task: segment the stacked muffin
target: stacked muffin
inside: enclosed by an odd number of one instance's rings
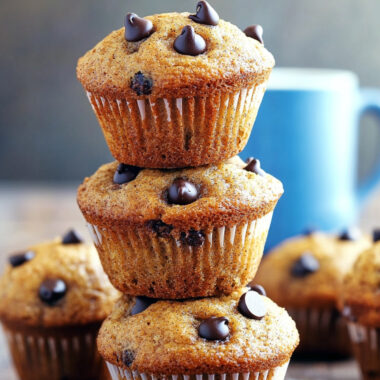
[[[274,207],[283,192],[282,184],[261,169],[259,160],[250,159],[245,163],[235,155],[245,147],[275,61],[262,43],[262,27],[250,26],[244,33],[230,23],[220,20],[216,11],[205,1],[200,1],[195,13],[170,13],[141,18],[134,14],[126,15],[125,27],[112,33],[79,60],[77,72],[98,119],[111,152],[117,161],[103,166],[78,188],[78,204],[88,224],[104,268],[114,286],[125,293],[102,328],[97,341],[100,353],[108,363],[113,379],[204,376],[252,376],[257,379],[283,379],[289,359],[298,343],[298,334],[294,323],[285,311],[268,299],[261,287],[244,288],[255,275],[261,259]]]

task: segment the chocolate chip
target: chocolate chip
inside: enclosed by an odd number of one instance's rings
[[[192,26],[185,26],[182,31],[181,35],[177,37],[174,43],[174,49],[179,53],[185,55],[198,56],[206,51],[206,43],[204,39],[200,35],[196,34]]]
[[[252,157],[251,157],[246,160],[247,165],[244,169],[248,171],[252,172],[258,175],[263,176],[265,175],[265,172],[262,168],[261,170],[261,165],[259,160]]]
[[[339,240],[346,241],[356,241],[360,239],[361,237],[361,231],[357,228],[352,227],[343,231],[339,236]]]
[[[139,297],[136,297],[135,305],[133,307],[131,311],[131,314],[132,316],[140,313],[144,311],[151,305],[157,302],[159,300],[151,298],[150,298],[143,296]]]
[[[244,30],[244,32],[248,38],[249,37],[250,37],[258,41],[262,44],[264,43],[263,38],[263,30],[262,26],[258,25],[253,25],[248,27]]]
[[[146,76],[140,71],[135,74],[133,78],[131,78],[131,84],[130,86],[132,90],[136,92],[136,94],[140,96],[143,95],[147,95],[151,94],[153,85],[153,83],[152,79]]]
[[[170,236],[172,229],[173,231],[173,226],[169,225],[165,223],[160,220],[153,220],[148,222],[148,227],[152,229],[158,236],[159,237],[167,238]]]
[[[201,323],[198,329],[199,336],[205,339],[210,340],[225,340],[229,335],[229,328],[228,326],[229,322],[227,318],[223,317],[211,317]]]
[[[246,317],[251,319],[260,320],[265,317],[267,312],[267,308],[263,298],[260,294],[255,291],[248,291],[240,297],[238,305],[238,309],[241,314]]]
[[[167,192],[167,197],[168,203],[172,204],[181,205],[186,205],[192,203],[198,199],[199,193],[195,185],[185,179],[177,178],[169,188]]]
[[[218,14],[212,6],[206,1],[199,1],[197,5],[196,14],[197,15],[190,15],[189,18],[198,23],[203,24],[215,26],[218,25],[219,21],[219,16]]]
[[[313,235],[316,231],[316,229],[311,227],[308,228],[306,228],[303,232],[304,237],[305,236],[309,236]]]
[[[79,234],[74,230],[70,230],[63,236],[62,240],[62,244],[66,245],[73,244],[79,244],[83,243],[83,240]]]
[[[135,358],[135,353],[131,350],[127,350],[129,349],[122,351],[122,358],[121,358],[124,365],[125,365],[128,367],[130,367],[133,362]]]
[[[35,257],[35,252],[31,251],[28,251],[26,252],[14,254],[13,255],[9,257],[9,262],[11,266],[15,268],[16,267],[20,266],[27,262],[31,260]]]
[[[53,306],[60,300],[65,296],[67,289],[66,283],[60,279],[46,279],[41,283],[39,290],[39,297],[42,301],[50,306]]]
[[[251,283],[248,285],[252,291],[254,291],[263,296],[266,296],[266,292],[263,286],[256,284]]]
[[[320,265],[318,260],[314,257],[312,253],[306,252],[302,254],[302,255],[299,259],[295,261],[291,269],[291,274],[295,277],[304,277],[309,275],[319,270],[320,269]]]
[[[136,42],[148,37],[152,34],[154,30],[152,22],[143,18],[138,17],[135,13],[128,13],[125,18],[125,39],[130,42]]]
[[[140,168],[120,163],[117,168],[114,175],[113,180],[114,183],[120,185],[130,182],[135,179],[141,170]]]
[[[181,242],[186,245],[193,247],[199,247],[203,245],[205,241],[205,235],[203,231],[190,230],[188,233],[182,232],[181,235]]]
[[[373,232],[373,242],[375,243],[380,241],[380,227],[379,229],[375,229]]]

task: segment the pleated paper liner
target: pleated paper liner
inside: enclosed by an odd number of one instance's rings
[[[141,373],[118,367],[110,363],[106,363],[111,374],[112,380],[189,380],[284,380],[289,363],[288,362],[281,366],[260,372],[223,374],[209,374],[187,375],[172,375],[158,376]]]
[[[266,82],[250,88],[245,88],[235,92],[213,91],[210,95],[184,98],[132,99],[114,99],[88,92],[88,97],[101,126],[107,143],[114,158],[120,162],[131,165],[147,168],[178,168],[218,163],[230,158],[241,152],[244,148],[250,135],[260,105],[266,88]]]
[[[348,329],[355,356],[361,370],[363,380],[380,380],[380,328],[369,327],[352,322],[348,322]]]
[[[204,232],[204,243],[200,246],[191,246],[187,243],[170,235],[161,237],[148,229],[118,226],[105,228],[89,225],[90,232],[97,248],[104,268],[114,286],[123,292],[130,295],[143,295],[155,298],[174,299],[212,296],[232,293],[235,289],[245,286],[255,275],[262,256],[272,216],[272,212],[261,218],[229,227],[214,228]]]
[[[345,322],[338,311],[334,308],[287,308],[288,313],[294,320],[300,335],[300,344],[294,353],[295,358],[303,359],[320,360],[342,359],[352,356],[352,350]]]
[[[105,364],[103,360],[97,352],[96,339],[100,324],[86,325],[82,326],[46,329],[42,328],[21,327],[17,328],[3,323],[3,328],[6,336],[14,366],[21,380],[60,380],[64,379],[77,380],[105,380],[109,379],[108,374],[105,369]]]

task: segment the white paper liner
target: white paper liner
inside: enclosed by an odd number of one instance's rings
[[[220,293],[229,293],[237,287],[245,286],[255,275],[263,253],[265,242],[273,213],[271,212],[263,217],[253,221],[228,227],[215,228],[205,231],[205,241],[202,246],[196,247],[189,246],[186,242],[173,236],[160,237],[148,230],[143,229],[125,228],[117,226],[105,228],[87,224],[94,243],[99,253],[104,268],[114,286],[124,292],[132,294],[153,287],[154,291],[149,293],[151,297],[164,298],[185,298],[184,294],[177,293],[187,287],[187,296],[195,297],[214,295],[216,291]],[[212,267],[213,276],[207,275]],[[180,272],[184,276],[177,276]]]
[[[143,167],[154,167],[149,162],[155,162],[155,167],[175,167],[196,166],[218,162],[222,161],[240,152],[244,147],[248,139],[266,88],[266,82],[253,87],[230,93],[222,91],[215,91],[208,96],[202,97],[175,98],[141,99],[116,99],[100,96],[87,91],[87,96],[103,130],[106,141],[115,159],[121,162]],[[227,158],[226,152],[231,152]]]
[[[107,366],[113,380],[163,380],[161,379],[170,380],[284,380],[289,363],[288,362],[281,366],[261,372],[243,373],[221,374],[200,374],[191,376],[189,375],[171,375],[159,376],[142,373],[121,368],[117,366],[107,362]]]
[[[347,326],[356,359],[361,369],[363,380],[376,380],[380,379],[380,328],[369,327],[353,322],[347,322]]]
[[[88,380],[96,378],[102,367],[103,361],[97,351],[96,344],[96,333],[91,333],[62,337],[37,335],[28,335],[10,330],[4,327],[5,336],[6,336],[13,362],[19,375],[22,380],[60,380],[63,378],[75,378],[82,375],[81,379]]]
[[[346,326],[344,319],[338,314],[336,310],[327,308],[287,308],[288,313],[295,321],[300,334],[301,343],[296,352],[299,354],[309,354],[313,353],[322,355],[329,354],[340,356],[349,356],[351,353]]]

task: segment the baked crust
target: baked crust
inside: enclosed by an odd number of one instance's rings
[[[209,26],[196,23],[189,18],[190,13],[169,13],[145,17],[153,23],[155,31],[150,37],[138,42],[127,42],[124,37],[124,28],[114,31],[78,60],[77,77],[86,90],[100,96],[116,99],[126,98],[141,99],[147,98],[147,95],[138,95],[131,88],[131,80],[137,72],[141,72],[154,83],[149,96],[153,99],[163,97],[189,97],[220,90],[228,91],[262,83],[267,79],[274,65],[274,58],[264,47],[261,43],[252,38],[247,37],[239,28],[221,19],[218,26]],[[207,41],[207,52],[195,57],[177,53],[173,47],[174,40],[180,35],[182,30],[186,25],[190,25]]]
[[[61,245],[61,239],[58,238],[52,241],[33,246],[28,249],[35,252],[35,258],[14,269],[9,264],[0,280],[0,319],[8,326],[56,327],[69,326],[75,326],[102,322],[111,311],[114,303],[120,293],[113,288],[103,270],[95,248],[91,245],[79,244]],[[68,289],[66,295],[54,306],[48,306],[40,300],[38,294],[41,283],[48,278],[56,278],[61,279],[65,282]]]
[[[356,259],[363,250],[370,246],[370,239],[366,236],[357,241],[341,241],[337,236],[320,233],[315,233],[308,236],[296,237],[285,242],[268,254],[264,259],[255,278],[260,283],[266,288],[268,295],[280,305],[284,307],[309,308],[317,309],[322,308],[336,308],[344,276],[351,270]],[[316,272],[307,276],[299,278],[292,276],[291,269],[297,259],[305,252],[310,252],[319,261],[320,269]]]
[[[268,312],[262,320],[249,319],[240,314],[237,307],[240,296],[249,289],[242,288],[228,296],[217,298],[211,298],[183,301],[160,301],[152,305],[142,313],[131,316],[130,312],[135,302],[134,298],[125,296],[116,304],[112,313],[102,326],[98,338],[98,349],[105,360],[120,367],[128,368],[122,360],[124,350],[129,350],[130,356],[134,359],[128,369],[155,375],[183,374],[192,375],[206,373],[210,374],[225,373],[241,373],[262,371],[283,365],[289,360],[299,341],[298,334],[294,323],[285,310],[279,307],[266,297],[265,301]],[[229,320],[230,336],[226,341],[208,341],[198,336],[197,329],[201,321],[213,316],[225,317]]]
[[[374,245],[360,255],[352,269],[347,275],[344,281],[341,294],[341,307],[349,306],[345,313],[348,318],[366,326],[380,328],[380,242]]]
[[[104,165],[91,177],[85,179],[83,183],[79,188],[77,198],[79,206],[87,222],[101,228],[120,226],[132,226],[151,230],[149,226],[149,222],[158,220],[172,227],[172,233],[179,236],[182,231],[197,230],[208,230],[212,228],[230,226],[258,219],[272,211],[283,192],[282,183],[268,174],[260,176],[243,169],[246,165],[240,158],[236,157],[228,161],[217,165],[179,170],[154,170],[146,169],[141,171],[135,180],[121,186],[113,184],[113,176],[117,167],[117,162]],[[199,187],[201,195],[197,201],[185,206],[168,204],[165,198],[167,190],[176,178],[185,178]]]

